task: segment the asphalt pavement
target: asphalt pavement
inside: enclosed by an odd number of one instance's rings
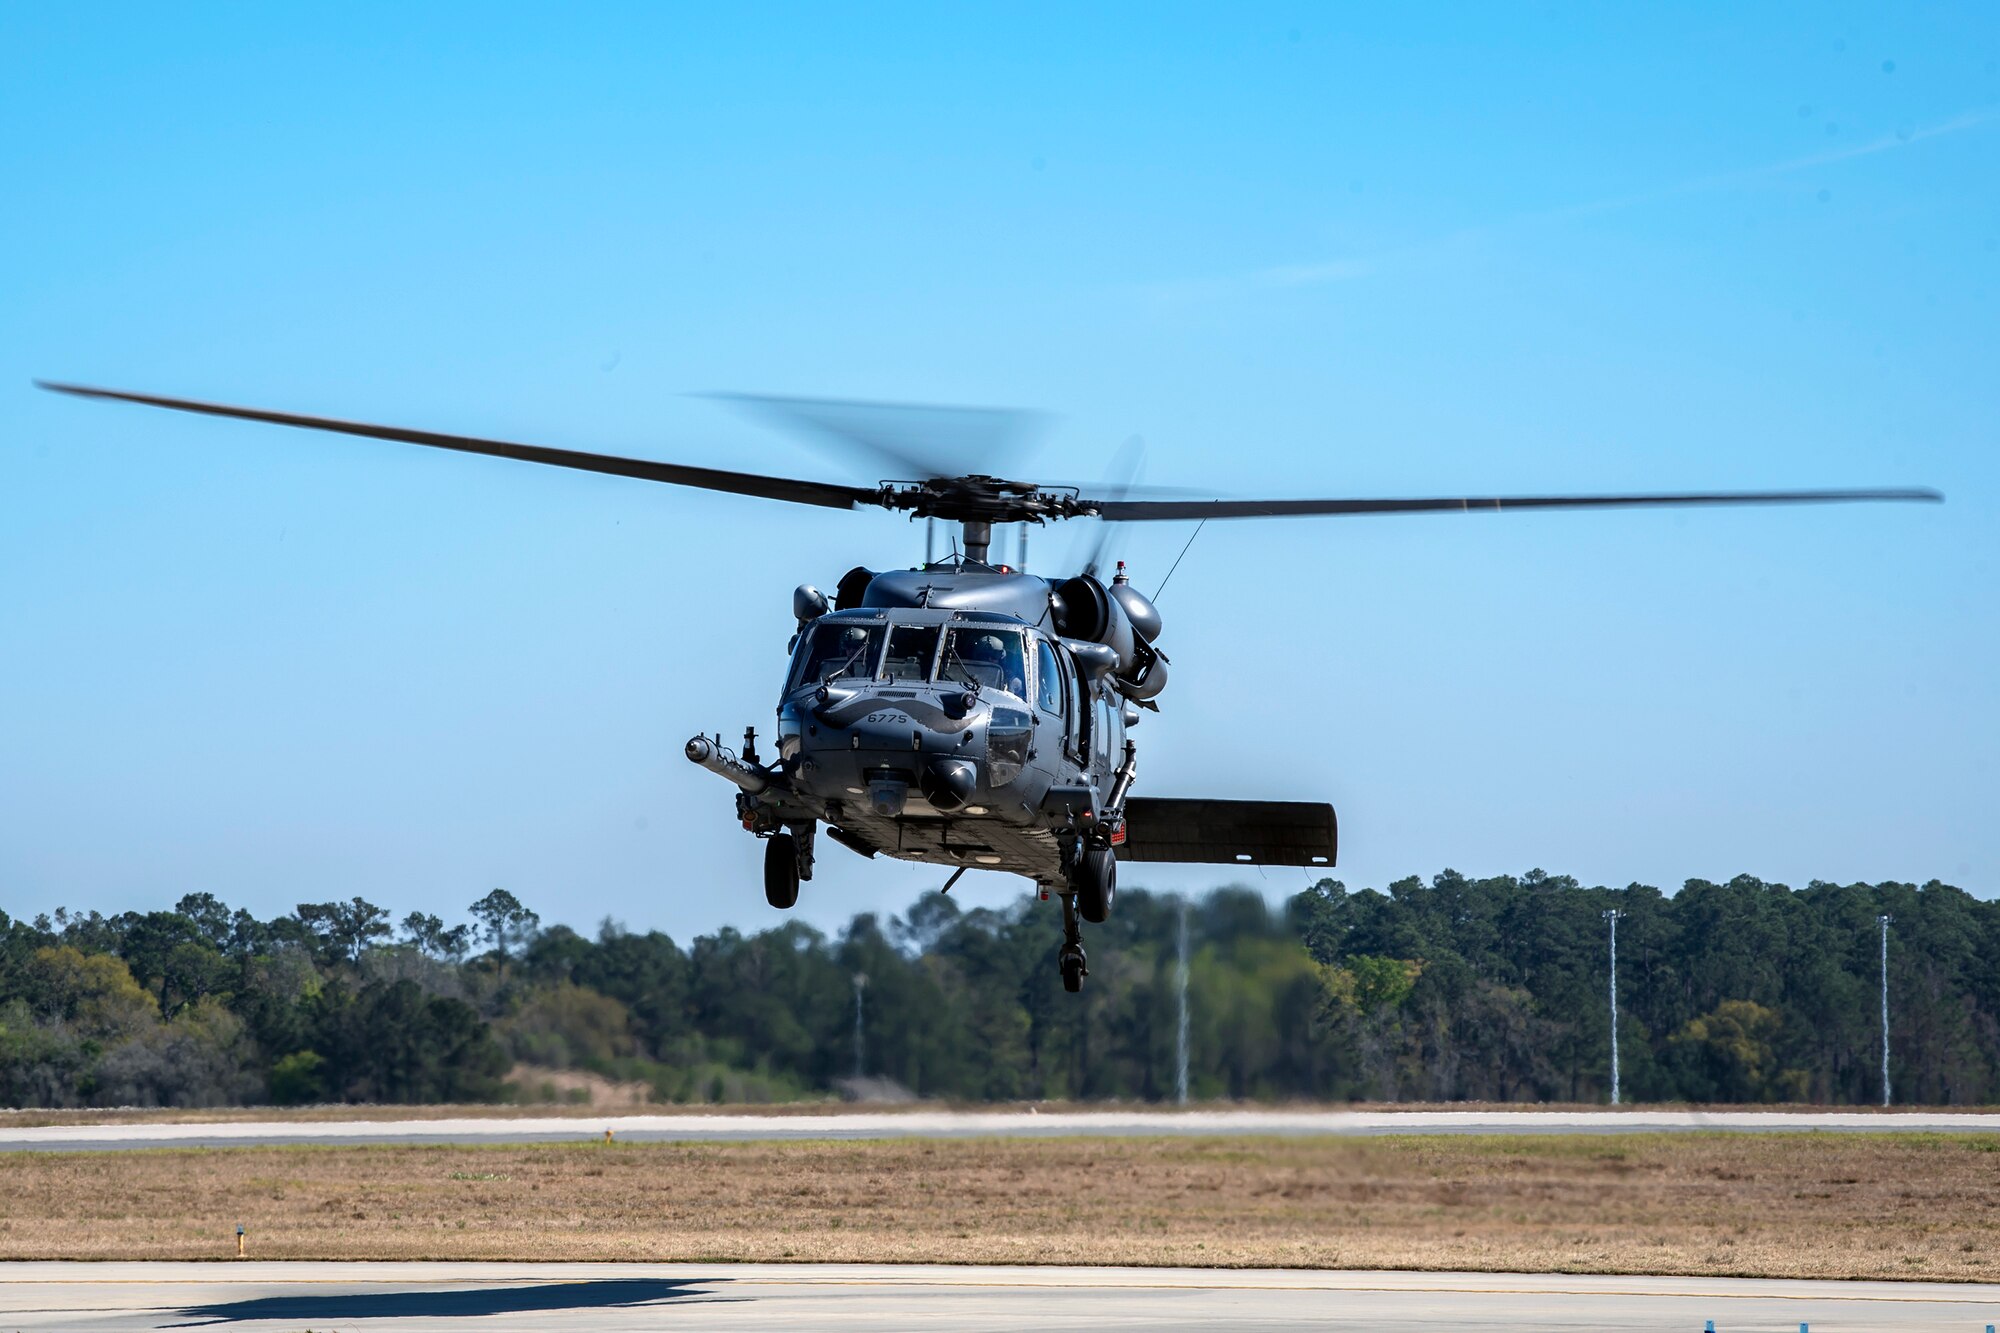
[[[2000,1132],[2000,1114],[1936,1112],[1881,1113],[1805,1111],[1595,1111],[1303,1110],[1265,1109],[1173,1111],[1125,1110],[1038,1113],[1033,1111],[976,1112],[863,1110],[808,1114],[610,1115],[600,1118],[544,1117],[10,1126],[0,1113],[0,1150],[89,1151],[161,1147],[380,1144],[476,1144],[567,1142],[602,1138],[607,1129],[623,1142],[663,1142],[834,1139],[1204,1135],[1589,1134],[1652,1132]]]
[[[1979,1333],[2000,1317],[2000,1285],[1316,1271],[813,1265],[242,1263],[23,1263],[0,1265],[0,1328],[100,1333],[211,1328],[249,1333],[333,1329],[391,1333],[582,1333],[588,1331],[910,1328],[941,1330],[1272,1329],[1509,1331],[1528,1329],[1695,1333],[1712,1320],[1717,1333],[1954,1330]]]

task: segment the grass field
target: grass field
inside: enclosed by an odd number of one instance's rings
[[[1750,1134],[1333,1139],[974,1140],[515,1147],[242,1148],[0,1156],[0,1259],[228,1258],[241,1223],[253,1258],[957,1262],[1248,1265],[2000,1280],[2000,1136]]]

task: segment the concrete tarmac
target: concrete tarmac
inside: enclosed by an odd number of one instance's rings
[[[1609,1133],[1726,1131],[2000,1133],[2000,1115],[1938,1112],[1881,1113],[1806,1111],[1482,1111],[1304,1110],[1256,1110],[1031,1112],[859,1111],[818,1114],[612,1115],[595,1119],[547,1117],[89,1125],[13,1127],[0,1115],[0,1150],[89,1151],[160,1147],[574,1142],[601,1138],[608,1128],[623,1142],[661,1142],[832,1139],[1204,1135],[1323,1135]]]
[[[582,1333],[586,1331],[924,1328],[930,1330],[1270,1329],[1507,1331],[1588,1329],[1600,1333],[1694,1333],[1712,1320],[1717,1333],[1954,1330],[1978,1333],[2000,1318],[2000,1285],[1317,1271],[809,1265],[242,1263],[21,1263],[0,1265],[0,1328],[101,1333],[210,1328],[251,1333],[357,1330],[379,1333]]]

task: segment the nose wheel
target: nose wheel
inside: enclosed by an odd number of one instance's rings
[[[1082,846],[1075,850],[1074,859],[1067,868],[1067,883],[1061,897],[1065,938],[1058,955],[1058,966],[1066,992],[1081,992],[1084,977],[1088,975],[1087,957],[1081,939],[1081,922],[1102,923],[1108,918],[1116,887],[1116,857],[1113,848]]]
[[[788,910],[795,906],[799,896],[800,876],[798,845],[794,835],[788,832],[779,832],[771,835],[765,842],[764,878],[767,900],[773,908]]]
[[[1065,936],[1064,943],[1058,955],[1058,965],[1066,992],[1075,993],[1081,992],[1084,977],[1088,975],[1087,956],[1082,944],[1076,892],[1069,892],[1061,896]]]
[[[1059,955],[1059,966],[1065,991],[1078,994],[1082,989],[1083,980],[1087,973],[1087,960],[1080,944],[1066,944]]]

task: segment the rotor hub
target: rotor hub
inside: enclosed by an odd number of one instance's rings
[[[931,478],[918,482],[887,482],[881,488],[879,503],[887,508],[909,512],[914,516],[970,523],[1042,522],[1095,514],[1095,505],[1081,499],[1075,488],[1050,487],[981,474]]]

